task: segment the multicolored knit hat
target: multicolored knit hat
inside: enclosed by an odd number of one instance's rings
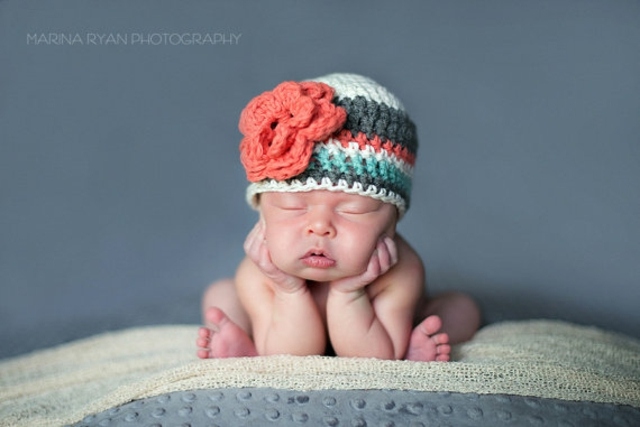
[[[412,175],[418,143],[415,126],[397,98],[386,89],[369,78],[353,74],[332,74],[308,81],[281,83],[273,90],[255,97],[241,113],[239,128],[244,136],[240,144],[241,160],[251,183],[247,189],[247,200],[256,209],[258,204],[258,194],[266,192],[303,192],[315,190],[339,191],[371,197],[395,205],[401,217],[409,207]]]

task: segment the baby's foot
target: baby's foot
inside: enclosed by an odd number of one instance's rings
[[[215,307],[210,307],[205,314],[205,318],[209,327],[201,327],[198,332],[199,338],[195,341],[198,347],[197,356],[202,359],[213,358],[239,357],[250,356],[257,356],[257,352],[254,344],[246,332],[228,318],[223,311]]]
[[[408,349],[405,358],[406,360],[419,361],[441,361],[445,362],[450,360],[451,346],[448,344],[449,340],[448,334],[444,333],[438,333],[442,326],[442,322],[439,316],[433,315],[428,317],[415,327],[411,335]]]

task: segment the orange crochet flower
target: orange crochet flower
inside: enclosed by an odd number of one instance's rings
[[[332,103],[334,89],[324,83],[314,82],[285,82],[280,84],[272,91],[264,93],[252,99],[242,112],[240,117],[239,128],[244,137],[240,143],[241,161],[245,168],[248,180],[254,182],[268,178],[283,180],[294,177],[306,169],[310,160],[315,142],[325,140],[333,133],[341,128],[346,120],[346,111]]]

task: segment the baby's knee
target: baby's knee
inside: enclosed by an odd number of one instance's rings
[[[221,279],[216,281],[212,283],[206,288],[205,293],[218,291],[225,290],[229,289],[230,287],[234,287],[234,283],[233,279],[229,278],[224,278],[226,279]]]
[[[440,305],[438,311],[447,327],[446,328],[450,336],[451,343],[454,344],[467,341],[472,338],[475,333],[481,326],[481,311],[479,305],[470,295],[460,292],[453,291],[440,295]]]
[[[209,285],[205,290],[203,294],[203,305],[206,307],[213,305],[213,302],[221,299],[225,299],[232,295],[235,295],[235,287],[234,283],[232,279],[223,279],[214,282]]]
[[[456,310],[460,313],[464,313],[471,319],[477,319],[478,326],[480,322],[481,312],[478,302],[469,295],[465,293],[455,291],[449,293],[448,296],[451,300],[450,304],[456,307]]]

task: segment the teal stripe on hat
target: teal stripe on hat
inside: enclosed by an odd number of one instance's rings
[[[408,202],[411,189],[411,176],[387,159],[370,156],[363,156],[356,152],[347,154],[347,152],[317,147],[306,170],[300,175],[294,178],[303,181],[310,177],[319,181],[323,178],[328,178],[336,184],[339,180],[344,180],[351,186],[355,183],[360,183],[365,189],[374,184],[379,189],[385,189],[399,195]]]

